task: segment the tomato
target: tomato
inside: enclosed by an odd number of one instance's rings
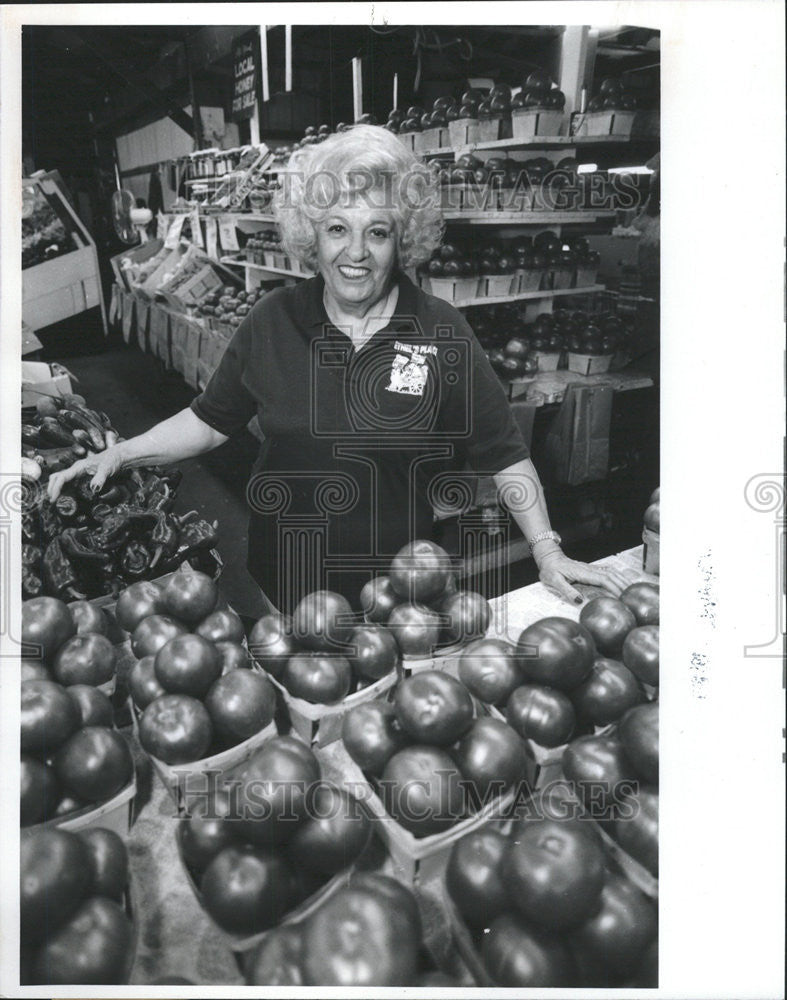
[[[553,748],[566,743],[572,735],[576,722],[574,708],[569,698],[562,692],[552,688],[538,685],[523,685],[515,689],[509,698],[506,708],[506,720],[523,738],[533,740],[538,746]]]
[[[650,504],[645,511],[644,516],[644,526],[658,535],[660,531],[660,506],[658,502]]]
[[[445,873],[446,887],[457,909],[471,927],[486,928],[495,918],[510,908],[508,894],[501,875],[502,860],[508,849],[509,839],[490,827],[474,831],[461,838],[452,847]]]
[[[108,697],[101,691],[94,687],[84,684],[78,684],[67,687],[67,693],[75,702],[80,714],[80,726],[99,726],[111,728],[113,724],[114,716],[112,704]]]
[[[185,694],[197,698],[203,698],[217,679],[221,676],[221,666],[218,655],[212,643],[198,635],[188,634],[175,637],[161,647],[155,655],[154,670],[157,678],[167,692],[175,694]]]
[[[115,651],[111,643],[104,635],[96,634],[73,635],[60,648],[54,658],[53,665],[54,679],[65,686],[80,684],[100,685],[107,682],[115,676]]]
[[[34,597],[22,603],[22,640],[24,656],[40,658],[47,662],[51,662],[60,646],[76,632],[76,627],[68,606],[56,597]]]
[[[618,733],[628,759],[632,762],[638,775],[649,784],[658,786],[659,780],[659,710],[658,703],[648,703],[630,709],[622,718],[618,729]]]
[[[604,881],[605,864],[603,851],[597,842],[565,823],[546,819],[520,826],[503,861],[502,875],[514,904],[521,913],[536,925],[553,930],[563,930],[580,924],[597,910]]]
[[[107,636],[109,623],[102,609],[95,606],[86,600],[80,600],[69,605],[69,609],[76,628],[77,635],[82,635],[88,633],[95,633]]]
[[[21,684],[29,680],[51,680],[52,678],[49,670],[45,664],[40,660],[26,658],[22,658],[20,664],[20,670]]]
[[[131,667],[127,676],[127,684],[134,704],[140,711],[144,709],[155,699],[167,693],[157,678],[155,671],[155,656],[148,655],[136,661]]]
[[[218,599],[218,586],[208,575],[192,568],[188,562],[184,562],[165,584],[161,596],[161,605],[166,613],[191,626],[195,626],[209,615],[214,609]]]
[[[660,503],[660,489],[658,486],[652,493],[649,499],[649,504],[656,504]]]
[[[371,835],[371,821],[360,803],[345,791],[323,783],[319,783],[312,788],[307,807],[309,819],[298,827],[288,847],[288,856],[296,870],[304,867],[326,875],[333,875],[345,869],[358,858],[366,846]]]
[[[178,694],[166,694],[155,699],[145,708],[139,721],[139,740],[145,751],[168,764],[173,765],[199,760],[206,755],[212,740],[212,726],[207,710],[200,701],[190,696]]]
[[[441,603],[440,612],[447,617],[446,634],[449,640],[456,643],[464,643],[484,636],[488,628],[491,617],[491,611],[488,603],[482,595],[474,592],[466,591],[460,591]]]
[[[280,736],[267,741],[246,765],[234,788],[233,817],[237,817],[238,833],[253,843],[263,845],[282,843],[291,838],[298,824],[307,818],[309,789],[320,779],[320,767],[314,753],[302,742],[292,737]]]
[[[630,806],[633,814],[630,818],[622,816],[615,822],[615,835],[622,848],[649,871],[654,877],[658,877],[659,859],[658,820],[659,805],[658,789],[642,785],[638,790],[625,798],[626,804]]]
[[[133,938],[131,925],[121,906],[112,900],[98,895],[85,901],[73,916],[47,939],[37,953],[33,969],[33,979],[38,984],[109,985],[122,983],[128,976]]]
[[[567,692],[582,682],[589,673],[596,654],[592,636],[582,624],[560,617],[549,617],[538,621],[524,630],[520,635],[517,647],[518,662],[526,680],[533,683],[546,685]]]
[[[210,688],[204,702],[210,716],[214,732],[232,746],[263,730],[273,719],[276,701],[275,691],[269,679],[260,673],[249,670],[235,670],[220,677]]]
[[[394,669],[399,659],[399,649],[396,641],[390,630],[380,625],[359,625],[352,631],[349,641],[352,653],[348,653],[349,662],[357,675],[374,680],[380,679]]]
[[[654,687],[659,686],[659,625],[646,625],[635,628],[631,631],[624,642],[622,655],[624,664],[644,683]]]
[[[304,923],[304,982],[313,986],[363,987],[382,986],[405,986],[411,984],[416,975],[421,926],[410,918],[409,910],[401,906],[392,905],[392,899],[372,883],[358,882],[340,890],[322,904]],[[392,888],[393,898],[398,898],[399,886]],[[378,875],[378,883],[385,879]]]
[[[471,801],[474,806],[490,801],[492,796],[502,793],[525,777],[531,756],[527,745],[517,733],[503,721],[485,716],[476,719],[456,747],[452,749],[452,755],[465,779],[472,787],[474,793]]]
[[[179,821],[177,829],[177,838],[182,855],[187,865],[199,871],[204,870],[212,859],[225,847],[233,843],[236,839],[232,822],[227,821],[231,811],[231,800],[229,794],[221,788],[211,789],[208,795],[195,795],[193,803],[187,802],[186,816]]]
[[[49,756],[77,730],[80,724],[80,714],[75,701],[60,684],[48,680],[33,680],[24,682],[21,686],[21,751],[38,756]]]
[[[573,783],[593,818],[598,820],[610,818],[615,811],[624,792],[630,788],[633,775],[632,767],[618,738],[613,735],[586,735],[573,740],[563,753],[562,762],[563,775]]]
[[[393,609],[388,620],[388,626],[392,631],[403,655],[418,656],[429,656],[439,642],[441,623],[439,615],[425,605],[402,603]]]
[[[138,581],[130,585],[121,592],[118,598],[115,609],[115,617],[121,628],[130,633],[135,631],[142,620],[151,616],[162,614],[164,607],[161,599],[162,589],[158,584],[151,581]]]
[[[225,609],[212,612],[194,629],[195,633],[212,642],[229,641],[241,644],[245,637],[245,631],[240,617],[230,609]]]
[[[303,951],[303,925],[288,924],[272,929],[263,939],[248,958],[245,973],[246,985],[273,986],[302,986],[304,982],[302,968],[304,958]]]
[[[213,919],[226,931],[245,936],[257,933],[278,924],[295,903],[295,880],[290,868],[279,854],[267,849],[245,845],[224,847],[208,864],[201,881],[201,889],[204,906]]]
[[[510,913],[497,917],[483,938],[482,955],[485,966],[490,976],[496,984],[502,987],[539,988],[574,986],[575,970],[570,953],[561,940],[527,924],[520,916]]]
[[[20,825],[24,827],[45,821],[53,816],[60,798],[60,788],[56,774],[50,766],[34,758],[23,754],[21,758],[20,781]]]
[[[352,679],[352,668],[346,657],[337,654],[295,653],[288,661],[280,680],[292,695],[312,703],[329,704],[340,701],[349,693]]]
[[[259,619],[250,632],[248,643],[249,651],[259,665],[279,680],[290,656],[297,651],[297,645],[292,634],[292,621],[287,617],[277,613],[266,615]]]
[[[120,734],[113,730],[97,726],[81,728],[61,746],[53,758],[53,767],[64,787],[85,802],[97,803],[109,799],[128,784],[133,774],[133,760],[128,744]]]
[[[460,681],[448,674],[433,670],[415,674],[401,681],[397,687],[394,702],[397,717],[404,731],[417,742],[440,746],[446,746],[456,741],[467,731],[472,723],[474,707],[471,695]]]
[[[402,599],[412,602],[427,602],[441,594],[445,588],[451,572],[450,558],[444,550],[429,540],[417,539],[404,546],[393,559],[389,575],[393,589]]]
[[[392,756],[406,745],[409,739],[400,726],[393,705],[388,702],[372,701],[355,705],[344,716],[341,735],[345,748],[350,756],[363,771],[378,777]]]
[[[632,611],[638,626],[649,625],[658,625],[660,616],[659,605],[659,586],[646,582],[637,582],[628,587],[620,594],[620,600]]]
[[[48,936],[75,912],[89,891],[91,880],[90,858],[87,847],[77,834],[54,828],[22,831],[20,838],[20,936],[23,943],[32,944]]]
[[[239,643],[228,641],[218,641],[214,645],[219,658],[219,662],[222,675],[238,669],[250,669],[252,665],[248,649]]]
[[[337,593],[325,590],[320,590],[307,595],[298,604],[293,615],[293,635],[295,640],[311,651],[336,652],[346,641],[353,626],[353,611],[346,598]]]
[[[379,576],[364,584],[360,594],[360,601],[366,620],[372,623],[386,624],[393,608],[403,600],[395,593],[389,576]]]
[[[600,596],[589,601],[580,611],[579,620],[588,630],[592,636],[597,649],[602,655],[611,657],[619,655],[626,636],[637,624],[634,614],[622,601],[610,596]]]
[[[640,965],[634,974],[624,985],[630,989],[656,989],[659,984],[659,954],[658,937],[645,949]]]
[[[419,940],[423,937],[423,931],[419,904],[412,890],[396,879],[379,873],[362,871],[354,874],[350,882],[351,886],[373,891],[378,896],[387,901],[390,909],[400,912],[404,917],[408,926],[412,928]]]
[[[385,768],[381,781],[381,796],[387,811],[398,823],[417,837],[427,836],[440,831],[453,824],[464,815],[464,798],[462,790],[462,776],[452,758],[443,750],[429,746],[410,746],[401,750],[391,758]]]
[[[639,681],[624,664],[612,659],[599,658],[594,661],[590,676],[572,691],[571,698],[578,716],[582,720],[597,726],[605,726],[620,719],[627,710],[646,700],[645,693]]]
[[[165,644],[175,637],[187,634],[187,628],[180,622],[166,615],[154,614],[143,619],[134,630],[131,639],[131,645],[134,655],[139,658],[150,655],[154,656]]]
[[[69,794],[60,799],[55,812],[55,817],[60,817],[80,810],[88,805],[75,797]]]
[[[515,658],[515,647],[506,641],[493,638],[479,638],[469,643],[460,653],[458,659],[458,672],[459,678],[476,698],[488,704],[498,705],[506,702],[512,691],[521,683],[522,677]]]
[[[601,908],[570,935],[570,946],[585,974],[583,978],[585,985],[594,985],[598,980],[604,986],[610,973],[617,979],[632,975],[637,971],[646,948],[657,936],[657,916],[655,907],[644,893],[623,876],[609,872],[601,894]]]
[[[99,895],[119,900],[121,899],[129,878],[128,855],[125,844],[118,834],[112,830],[101,828],[87,828],[79,833],[86,845],[90,854],[92,868],[91,895]]]

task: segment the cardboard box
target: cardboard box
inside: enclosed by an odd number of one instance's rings
[[[161,249],[163,245],[163,240],[155,238],[137,246],[128,249],[112,257],[110,261],[118,286],[127,291],[131,291],[133,283],[130,279],[131,271],[127,264],[141,264],[155,256]]]
[[[62,366],[55,363],[50,364],[44,362],[22,361],[22,378],[21,401],[22,407],[34,406],[41,397],[61,397],[73,393],[70,373]]]
[[[449,277],[429,276],[431,294],[450,302],[455,302],[475,298],[479,289],[479,280],[485,280],[474,277]]]
[[[448,122],[448,128],[450,145],[455,148],[475,143],[478,139],[478,119],[466,118]]]
[[[541,110],[522,108],[514,108],[512,112],[512,130],[513,138],[520,139],[527,139],[539,136],[559,136],[563,130],[564,118],[564,112],[557,110]]]

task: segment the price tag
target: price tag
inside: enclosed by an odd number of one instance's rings
[[[168,219],[161,211],[157,215],[157,238],[163,240],[165,239],[167,233]]]
[[[171,250],[177,247],[180,239],[181,233],[186,216],[182,214],[175,215],[167,233],[165,244],[165,248]]]
[[[215,259],[218,258],[218,230],[216,218],[208,216],[205,221],[205,228],[206,250],[208,256]]]
[[[205,246],[202,231],[199,213],[198,209],[194,208],[190,214],[190,221],[192,236],[192,240],[193,244],[203,249]]]
[[[219,235],[222,250],[227,251],[237,251],[240,249],[234,220],[230,217],[221,216],[218,221]]]

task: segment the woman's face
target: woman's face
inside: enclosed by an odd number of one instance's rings
[[[327,215],[316,227],[317,244],[316,248],[318,269],[324,278],[327,290],[339,307],[352,314],[364,315],[368,309],[387,295],[395,265],[396,251],[396,236],[392,211],[361,201],[356,201],[345,205],[332,207]]]

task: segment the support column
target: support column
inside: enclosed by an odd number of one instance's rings
[[[560,57],[560,74],[559,85],[566,98],[566,110],[568,114],[581,110],[581,96],[583,88],[589,88],[592,81],[592,70],[595,59],[595,48],[598,29],[593,29],[586,25],[571,25],[566,27],[563,33]]]

